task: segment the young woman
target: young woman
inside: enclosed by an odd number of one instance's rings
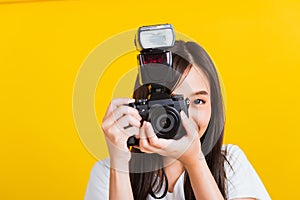
[[[222,145],[223,140],[225,116],[221,91],[218,75],[213,62],[203,48],[193,42],[177,41],[171,50],[173,54],[173,68],[181,74],[171,91],[172,95],[182,95],[189,100],[188,114],[182,111],[180,113],[182,125],[187,133],[179,140],[158,138],[150,122],[141,122],[141,117],[136,109],[126,106],[135,100],[124,98],[112,100],[102,121],[102,127],[109,150],[110,158],[97,162],[93,168],[85,196],[85,200],[108,199],[136,199],[140,200],[149,199],[170,199],[174,200],[191,199],[211,200],[218,199],[270,199],[264,185],[240,148],[234,145]],[[149,95],[147,87],[141,86],[136,89],[134,93],[134,99],[145,98]],[[139,139],[139,145],[135,146],[129,150],[126,143],[130,134]]]

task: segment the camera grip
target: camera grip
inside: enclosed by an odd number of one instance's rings
[[[135,138],[135,136],[130,136],[127,141],[127,147],[130,148],[132,146],[138,146],[139,144],[139,139]]]

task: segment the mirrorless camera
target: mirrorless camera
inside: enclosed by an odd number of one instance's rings
[[[187,114],[187,106],[186,102],[181,95],[176,95],[169,98],[162,99],[156,100],[138,99],[136,103],[131,103],[130,106],[136,108],[141,116],[143,121],[149,121],[152,125],[154,131],[158,137],[168,139],[179,139],[185,134],[184,130],[181,126],[181,121],[179,111],[184,110]]]
[[[172,139],[179,139],[186,134],[185,130],[182,125],[180,114],[181,109],[188,115],[188,109],[189,101],[184,99],[183,95],[171,95],[171,91],[175,84],[179,79],[180,75],[178,71],[174,70],[172,66],[172,52],[169,50],[174,46],[175,40],[174,28],[169,24],[159,24],[161,25],[145,26],[139,28],[135,38],[136,49],[140,52],[137,57],[139,68],[139,81],[140,85],[144,85],[148,90],[148,96],[144,99],[136,99],[135,103],[131,103],[128,105],[136,109],[137,109],[142,118],[142,121],[146,121],[150,122],[156,134],[159,138]],[[127,140],[128,146],[138,145],[138,140],[133,136]]]

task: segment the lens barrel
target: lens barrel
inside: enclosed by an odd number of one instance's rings
[[[180,117],[179,113],[174,107],[157,105],[150,108],[149,112],[149,116],[147,121],[150,121],[154,130],[158,137],[168,139],[174,138],[174,137],[177,133],[180,123]]]

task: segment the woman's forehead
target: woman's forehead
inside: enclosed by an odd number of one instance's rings
[[[174,93],[179,94],[184,94],[187,96],[197,93],[200,91],[206,91],[209,95],[210,93],[210,91],[209,82],[204,72],[197,66],[195,66],[193,65],[189,71],[187,75],[181,83],[174,91]]]

